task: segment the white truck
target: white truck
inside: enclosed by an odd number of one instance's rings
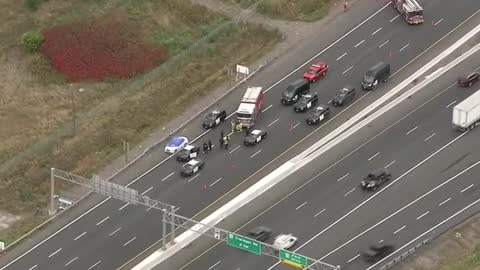
[[[480,90],[479,90],[464,100],[453,108],[453,113],[452,122],[455,128],[459,130],[464,131],[471,129],[480,124]]]

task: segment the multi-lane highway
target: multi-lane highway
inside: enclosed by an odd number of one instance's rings
[[[252,228],[262,225],[272,228],[274,236],[281,233],[292,233],[300,239],[294,249],[303,254],[349,269],[365,269],[369,267],[358,254],[377,242],[391,243],[399,248],[456,212],[478,199],[480,190],[475,177],[480,171],[480,145],[476,142],[479,130],[461,134],[451,127],[451,111],[453,106],[479,88],[464,89],[456,86],[455,81],[457,75],[479,68],[479,52],[466,61],[429,85],[411,100],[406,101],[366,128],[345,141],[349,146],[342,150],[344,155],[337,161],[338,153],[328,152],[306,166],[304,170],[288,177],[292,179],[303,178],[306,184],[242,226],[238,233],[245,234]],[[225,248],[224,243],[220,243],[185,265],[182,269],[268,269],[277,262],[273,258],[257,256],[231,248]],[[363,191],[359,185],[361,179],[374,169],[387,168],[394,177],[384,189],[374,192]],[[421,240],[440,232],[440,228]],[[336,158],[324,160],[331,155]]]
[[[284,155],[285,151],[311,134],[312,140],[322,137],[328,129],[321,127],[317,130],[304,124],[304,115],[294,113],[292,107],[282,107],[279,102],[279,95],[291,81],[302,76],[303,68],[282,79],[281,75],[264,79],[260,76],[248,84],[265,86],[266,81],[275,86],[267,88],[265,107],[260,119],[259,126],[267,129],[270,134],[288,134],[288,136],[270,136],[269,139],[256,147],[248,148],[241,146],[241,135],[233,135],[231,148],[227,152],[215,148],[212,153],[202,157],[206,162],[206,168],[194,177],[185,179],[178,176],[178,171],[181,165],[172,159],[168,160],[142,176],[130,186],[151,197],[177,206],[180,214],[191,217],[227,193],[246,179],[250,179],[250,184],[273,168],[267,168],[253,177],[248,178],[271,161],[280,157],[277,162],[292,155],[290,152]],[[405,24],[394,10],[388,6],[380,10],[363,23],[356,18],[350,19],[357,27],[327,49],[311,62],[320,60],[329,63],[330,71],[326,78],[312,86],[313,90],[318,91],[321,103],[327,103],[338,89],[346,84],[357,85],[368,68],[380,60],[389,62],[394,72],[402,67],[478,10],[478,0],[464,0],[461,5],[448,1],[435,0],[425,3],[427,23],[414,27]],[[9,262],[2,262],[2,269],[93,269],[116,269],[159,240],[160,213],[152,210],[139,208],[112,200],[108,200],[47,239],[35,248]],[[240,93],[236,93],[220,104],[231,111],[237,107]],[[353,103],[353,109],[333,109],[333,117],[351,114],[359,107]],[[229,123],[206,135],[201,140],[211,139],[215,144],[220,129],[228,130]],[[357,100],[361,100],[365,105],[372,101],[370,95],[358,89]],[[309,145],[308,140],[297,145],[297,151],[305,148]],[[392,86],[387,84],[375,92],[380,93]],[[336,191],[321,188],[326,196]],[[189,126],[188,131],[196,130],[200,135],[200,128]],[[196,119],[193,124],[198,125],[200,120]],[[278,70],[285,70],[284,65]],[[302,54],[302,58],[310,58]]]

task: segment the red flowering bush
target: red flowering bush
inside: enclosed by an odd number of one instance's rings
[[[128,23],[127,19],[121,16],[108,16],[110,17],[82,22],[71,23],[49,29],[44,32],[44,42],[40,51],[49,59],[52,65],[70,81],[91,80],[101,80],[113,78],[128,78],[145,72],[164,62],[166,55],[164,49],[148,44],[143,40],[133,26]]]

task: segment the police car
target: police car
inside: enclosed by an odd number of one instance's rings
[[[328,106],[324,105],[319,105],[311,111],[308,115],[306,119],[307,124],[311,125],[315,125],[318,124],[328,118],[328,117],[330,113],[330,109]]]
[[[207,129],[212,128],[218,125],[226,119],[227,115],[226,111],[224,110],[213,110],[207,115],[206,116],[203,123],[203,127]]]
[[[251,145],[255,145],[259,142],[267,138],[267,132],[263,130],[255,129],[251,131],[250,132],[245,138],[244,141],[244,145],[248,146]]]
[[[297,241],[297,237],[296,237],[291,234],[281,234],[283,235],[278,235],[275,239],[273,245],[273,247],[279,250],[282,249],[288,249],[292,247],[296,242]]]
[[[198,156],[200,149],[200,147],[192,145],[187,145],[179,152],[178,153],[176,157],[177,161],[184,161],[182,162],[188,161]]]
[[[180,151],[187,145],[188,145],[188,139],[185,137],[174,137],[169,140],[164,149],[165,152],[170,154],[174,154]]]
[[[316,92],[314,93],[309,93],[302,95],[300,99],[294,106],[294,111],[297,112],[304,112],[308,110],[318,102],[318,97]]]
[[[186,177],[191,176],[196,173],[204,167],[204,162],[201,160],[197,159],[193,159],[191,160],[185,164],[183,166],[180,172],[181,176],[182,176]]]

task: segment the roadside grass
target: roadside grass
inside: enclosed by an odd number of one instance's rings
[[[206,95],[217,86],[229,79],[225,69],[239,63],[248,64],[270,51],[280,39],[280,34],[251,24],[231,24],[229,20],[202,7],[193,5],[187,0],[90,0],[74,1],[50,0],[42,3],[35,12],[28,10],[21,1],[0,0],[0,15],[5,19],[0,28],[0,150],[0,209],[23,218],[6,229],[0,231],[0,239],[8,244],[47,218],[46,210],[49,188],[49,168],[53,166],[87,176],[102,168],[122,153],[122,140],[127,140],[132,148],[154,131],[185,110],[199,98]],[[62,75],[52,70],[45,58],[39,54],[29,55],[18,45],[22,33],[34,29],[42,29],[94,16],[100,16],[119,9],[127,13],[129,18],[149,41],[167,48],[168,59],[165,63],[149,72],[128,80],[91,83],[68,83]],[[76,105],[76,134],[72,134],[72,99]]]
[[[334,0],[223,0],[224,2],[238,4],[242,7],[245,8],[257,2],[260,2],[255,10],[260,13],[276,19],[284,19],[294,21],[303,21],[310,22],[318,20],[325,16]]]

